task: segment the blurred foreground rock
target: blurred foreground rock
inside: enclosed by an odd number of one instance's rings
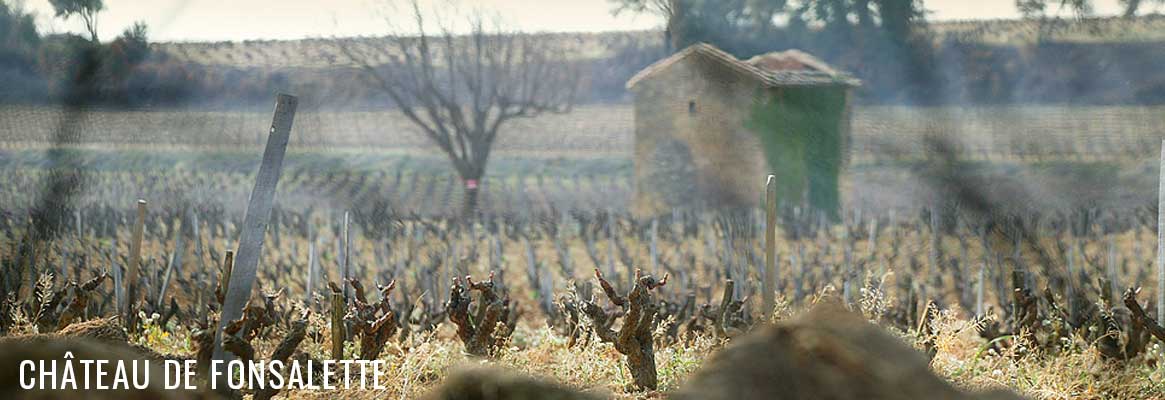
[[[526,400],[542,399],[549,400],[588,400],[601,398],[596,396],[577,391],[557,384],[545,381],[526,375],[497,368],[476,367],[457,371],[446,379],[441,385],[425,396],[426,400],[489,400],[493,399]]]
[[[57,333],[6,337],[0,339],[0,399],[112,399],[121,400],[154,399],[209,399],[218,397],[210,393],[164,389],[165,370],[162,361],[163,356],[149,349],[127,343],[128,338],[115,319],[98,319],[68,326]],[[77,389],[49,390],[26,390],[21,387],[20,364],[26,360],[36,361],[39,373],[40,360],[47,362],[56,361],[56,387],[63,387],[65,361],[72,361]],[[123,360],[131,386],[133,381],[133,360],[143,360],[149,363],[148,388],[143,390],[96,390],[97,367],[92,363],[87,377],[81,360],[110,360],[101,368],[107,374],[100,378],[105,386],[112,385],[117,364],[116,360]],[[83,390],[85,380],[90,382],[90,390]],[[66,352],[71,352],[73,356],[71,360],[64,359]],[[50,380],[43,380],[46,387],[51,386]],[[43,383],[38,374],[37,385]],[[138,383],[146,378],[139,375]]]
[[[831,399],[835,400],[864,399],[905,399],[999,400],[1020,399],[1010,392],[970,394],[960,391],[930,371],[925,356],[890,334],[837,304],[823,303],[797,317],[757,331],[738,340],[709,358],[694,375],[671,399],[732,399],[736,400],[767,399]]]
[[[835,304],[824,303],[797,317],[735,340],[726,348],[712,355],[681,389],[669,397],[677,399],[831,399],[835,400],[884,399],[1014,400],[1020,397],[1008,392],[970,394],[960,391],[931,372],[925,356],[877,326]],[[214,394],[162,389],[163,370],[158,353],[125,343],[125,334],[113,320],[97,320],[70,326],[55,334],[33,335],[0,338],[0,399],[189,399],[212,398]],[[20,388],[19,364],[23,360],[56,360],[60,366],[66,351],[73,352],[79,385],[83,378],[78,360],[148,360],[152,361],[149,388],[141,391],[113,390],[70,391],[24,390]],[[581,392],[524,374],[493,368],[478,367],[456,371],[424,398],[433,400],[456,399],[533,399],[566,400],[597,399],[599,395]]]

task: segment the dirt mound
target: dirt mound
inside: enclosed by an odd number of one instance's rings
[[[593,395],[583,393],[563,386],[524,375],[496,368],[479,367],[457,371],[443,382],[441,386],[424,396],[428,400],[475,400],[498,399],[523,400],[543,399],[548,400],[588,400],[601,398]]]
[[[796,318],[758,331],[740,340],[712,356],[673,398],[680,399],[912,399],[1019,399],[1009,392],[974,395],[961,392],[931,372],[925,356],[873,324],[835,304],[821,304]]]
[[[142,399],[195,399],[216,398],[209,394],[178,390],[164,390],[165,369],[162,363],[151,359],[150,355],[142,353],[123,343],[118,344],[98,338],[78,337],[63,337],[56,335],[30,335],[0,339],[0,395],[4,399],[58,399],[62,398],[131,400]],[[39,365],[40,360],[56,362],[55,376],[57,380],[55,386],[63,388],[65,352],[71,352],[77,389],[47,390],[22,390],[20,371],[22,361],[31,360]],[[143,390],[92,390],[98,381],[96,364],[92,366],[87,376],[81,360],[110,360],[101,368],[106,374],[100,378],[103,385],[112,386],[118,362],[113,360],[123,360],[130,383],[134,381],[132,360],[138,360],[139,371],[143,368],[142,362],[150,362],[148,379],[138,375],[138,381],[146,380],[149,386]],[[82,390],[87,379],[90,383],[91,390]],[[54,385],[47,380],[43,380],[47,388]],[[36,384],[41,385],[42,381],[38,374]],[[41,372],[38,365],[36,372]]]

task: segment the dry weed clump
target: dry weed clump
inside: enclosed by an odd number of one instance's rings
[[[954,311],[941,312],[935,321],[937,354],[931,364],[933,370],[959,387],[975,391],[1009,388],[1028,398],[1039,399],[1147,399],[1158,398],[1165,389],[1165,373],[1159,363],[1163,353],[1160,343],[1152,344],[1145,354],[1127,362],[1108,359],[1097,348],[1076,335],[1053,355],[1037,353],[1032,354],[1017,346],[1001,347],[980,337],[976,331],[977,321],[960,319]]]

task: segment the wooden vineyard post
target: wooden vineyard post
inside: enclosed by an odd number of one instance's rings
[[[350,289],[347,283],[351,278],[350,269],[350,213],[345,211],[343,218],[341,246],[342,264],[342,280],[341,285],[343,288],[343,297],[346,303],[350,298]]]
[[[175,251],[171,256],[164,275],[155,304],[164,305],[164,300],[167,288],[176,269],[181,275],[181,266],[183,255],[185,248],[183,233],[184,227],[181,226],[181,221],[179,220],[179,227],[176,231],[175,246]]]
[[[316,244],[313,236],[309,235],[309,260],[307,270],[307,275],[305,293],[305,306],[310,308],[314,292],[316,268],[317,267],[318,259]]]
[[[843,302],[847,307],[851,305],[851,291],[852,281],[856,276],[856,269],[853,263],[853,244],[849,232],[848,224],[842,232],[844,253],[843,256]]]
[[[940,265],[943,259],[942,246],[942,235],[939,216],[938,212],[939,208],[937,205],[932,205],[929,215],[930,235],[930,248],[928,254],[928,260],[929,264],[924,282],[928,284],[935,278],[935,271],[941,270]],[[1020,260],[1019,254],[1020,244],[1017,238],[1016,249],[1016,261]],[[925,290],[927,286],[921,286]]]
[[[343,359],[343,353],[345,337],[344,315],[346,302],[342,293],[337,293],[333,292],[331,295],[331,342],[332,346],[331,350],[332,360],[338,360]]]
[[[220,296],[222,296],[219,302],[225,302],[225,298],[226,294],[229,290],[230,283],[234,262],[234,252],[226,249],[222,266],[222,273],[220,277],[219,288],[221,288]]]
[[[650,227],[650,239],[649,250],[650,258],[651,274],[658,276],[660,275],[658,245],[658,218],[653,218]]]
[[[124,305],[125,289],[122,269],[121,266],[116,264],[117,244],[116,235],[112,235],[112,240],[111,251],[109,255],[114,285],[114,297],[119,315],[125,311]]]
[[[976,287],[976,312],[975,317],[982,317],[984,314],[984,297],[985,275],[985,265],[980,265]]]
[[[607,272],[608,276],[618,276],[615,270],[615,247],[616,247],[614,235],[613,218],[613,210],[608,207],[605,220],[605,229],[608,240],[606,266],[607,264]]]
[[[1107,277],[1110,287],[1110,295],[1104,299],[1114,305],[1119,304],[1121,300],[1119,297],[1121,294],[1119,274],[1117,268],[1116,238],[1114,233],[1108,234],[1107,257]]]
[[[1068,275],[1066,287],[1067,287],[1065,299],[1068,315],[1074,315],[1075,295],[1077,274],[1075,265],[1078,247],[1077,249],[1079,239],[1073,239],[1073,243],[1068,250],[1067,259]]]
[[[1157,258],[1156,262],[1157,266],[1157,321],[1165,321],[1165,213],[1162,209],[1165,205],[1165,140],[1162,140],[1162,145],[1159,170],[1158,222],[1158,229]]]
[[[240,236],[234,265],[224,299],[221,316],[216,330],[213,355],[215,360],[225,360],[221,343],[224,328],[231,322],[240,318],[244,307],[249,300],[256,276],[256,269],[260,256],[265,233],[270,217],[277,184],[281,174],[282,165],[298,100],[293,96],[282,94],[277,96],[274,114],[262,160],[248,203]]]
[[[137,216],[133,230],[133,234],[131,243],[129,264],[125,278],[126,288],[126,293],[124,307],[126,328],[135,333],[137,320],[135,307],[137,298],[137,282],[141,260],[142,244],[144,232],[144,222],[146,214],[146,200],[139,199],[137,203]]]
[[[763,268],[762,301],[764,309],[762,315],[767,319],[771,320],[771,314],[775,307],[775,288],[776,262],[775,239],[777,201],[776,200],[776,175],[768,175],[766,183],[766,206],[765,243],[765,264]]]
[[[199,271],[206,271],[204,259],[204,250],[200,230],[200,225],[197,213],[193,207],[189,211],[189,218],[191,225],[192,238],[194,242],[194,252],[198,265]]]

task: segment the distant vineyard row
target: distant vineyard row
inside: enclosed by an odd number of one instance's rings
[[[278,207],[299,210],[317,209],[376,210],[394,215],[440,216],[457,215],[464,201],[459,179],[454,174],[411,168],[392,168],[388,171],[368,172],[351,170],[326,172],[302,168],[291,168],[279,184]],[[236,218],[242,218],[252,179],[250,172],[193,170],[185,168],[161,169],[153,169],[99,170],[85,174],[82,195],[77,199],[79,205],[120,207],[142,198],[172,206],[191,204]],[[629,176],[622,174],[590,175],[499,175],[483,181],[479,199],[480,212],[491,215],[555,215],[574,210],[625,210],[631,193]],[[8,164],[0,176],[0,187],[15,189],[0,191],[0,203],[13,208],[8,210],[32,208],[37,200],[35,191],[23,190],[38,187],[49,172],[39,168],[23,168]]]
[[[854,110],[852,156],[855,161],[904,160],[927,157],[926,137],[947,138],[963,158],[975,160],[994,159],[1045,159],[1110,160],[1154,157],[1159,151],[1159,139],[1165,135],[1165,106],[1076,107],[1072,106],[1003,106],[995,107],[860,107]],[[258,112],[202,111],[92,111],[69,113],[57,108],[8,107],[0,109],[0,140],[9,146],[45,144],[62,132],[82,143],[110,145],[188,145],[204,147],[259,146],[266,132],[268,116]],[[515,122],[500,136],[497,151],[546,155],[630,157],[634,141],[634,119],[630,105],[597,105],[581,107],[569,114],[544,116]],[[293,148],[337,148],[432,149],[431,145],[404,117],[395,112],[330,112],[309,110],[297,116],[292,141]]]
[[[56,153],[55,163],[42,149],[0,151],[0,198],[0,204],[18,210],[32,207],[52,165],[73,165],[84,171],[78,205],[131,207],[139,197],[166,204],[199,204],[241,218],[259,159],[254,147],[238,151],[146,148],[129,150],[78,148]],[[291,209],[386,210],[396,215],[446,216],[459,214],[464,201],[461,183],[447,161],[438,156],[392,151],[308,151],[289,152],[277,197],[280,207]],[[481,188],[480,207],[484,214],[543,218],[577,210],[627,212],[633,193],[632,162],[626,158],[604,157],[543,158],[512,155],[493,160]],[[1039,208],[1043,210],[1073,210],[1082,208],[1129,209],[1156,203],[1157,162],[1152,159],[1132,162],[1077,162],[1073,161],[965,163],[969,180],[992,183],[982,187],[984,194],[1002,207]],[[843,177],[842,188],[845,208],[880,214],[896,212],[905,216],[929,205],[941,189],[935,187],[925,163],[910,162],[852,164]]]

